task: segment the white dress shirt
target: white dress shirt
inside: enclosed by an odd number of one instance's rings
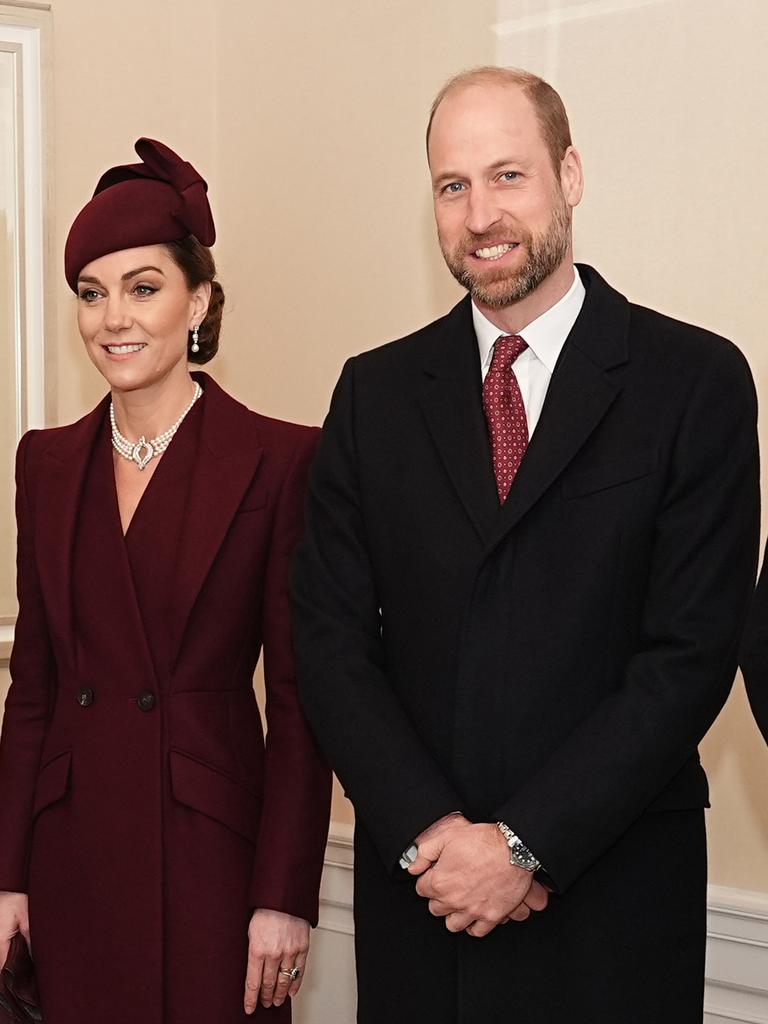
[[[581,310],[586,293],[579,274],[574,267],[574,281],[567,293],[553,306],[517,333],[527,342],[528,347],[514,362],[513,369],[519,385],[526,413],[529,439],[533,434],[541,413],[553,371],[563,346]],[[472,301],[472,315],[479,348],[483,381],[490,367],[496,340],[505,333],[492,323]]]

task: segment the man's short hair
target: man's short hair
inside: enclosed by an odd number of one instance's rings
[[[463,87],[475,84],[490,84],[518,86],[532,103],[555,171],[559,175],[561,162],[571,142],[570,126],[563,102],[556,90],[540,77],[521,69],[489,65],[463,71],[451,78],[441,89],[432,104],[426,134],[427,150],[435,113],[447,94]]]

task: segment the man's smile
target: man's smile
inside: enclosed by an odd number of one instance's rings
[[[509,252],[518,247],[519,243],[513,242],[509,243],[501,243],[490,246],[477,249],[473,251],[472,255],[479,259],[488,260],[498,260]]]

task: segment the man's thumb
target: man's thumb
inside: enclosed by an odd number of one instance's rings
[[[410,874],[416,876],[421,874],[432,866],[438,859],[444,845],[444,842],[438,837],[423,840],[418,846],[418,854],[413,863],[409,866],[408,870]]]

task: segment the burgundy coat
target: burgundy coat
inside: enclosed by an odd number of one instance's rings
[[[287,592],[288,564],[301,531],[305,480],[318,432],[254,414],[226,394],[206,375],[198,375],[206,394],[181,427],[151,480],[123,541],[109,450],[106,402],[72,426],[28,433],[20,444],[17,465],[19,612],[0,750],[0,890],[29,891],[33,948],[46,1024],[231,1024],[248,1020],[242,1009],[249,913],[256,907],[279,909],[315,922],[329,808],[330,774],[305,723],[296,696]],[[268,735],[265,743],[251,678],[264,644]],[[257,1011],[254,1019],[289,1021],[287,1006]]]

